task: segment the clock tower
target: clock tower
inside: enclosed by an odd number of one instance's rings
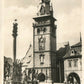
[[[35,70],[35,71],[38,75],[37,80],[39,80],[39,82],[44,82],[49,83],[49,82],[51,83],[56,81],[56,27],[55,23],[56,19],[53,16],[53,8],[51,3],[50,5],[50,0],[41,0],[41,2],[39,4],[38,9],[37,16],[33,18],[35,22],[33,24],[33,47],[34,45],[33,50],[33,64],[34,62],[33,66]]]

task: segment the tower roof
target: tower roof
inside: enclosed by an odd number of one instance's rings
[[[39,20],[39,19],[48,17],[53,18],[54,21],[58,21],[56,19],[49,14],[45,14],[45,15],[38,16],[33,18],[35,20]]]

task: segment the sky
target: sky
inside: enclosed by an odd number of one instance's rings
[[[1,18],[2,14],[2,1],[0,1],[0,60],[1,58],[0,63],[0,75],[1,73],[0,77],[0,81],[1,79],[0,84],[3,84],[2,80],[3,82],[3,74],[2,74],[4,70],[3,69],[3,59],[2,61],[3,57],[2,44],[2,31],[1,33],[2,29],[1,26],[2,28],[2,16]]]
[[[24,57],[28,49],[30,44],[33,44],[33,30],[32,23],[34,22],[32,18],[36,15],[37,11],[37,6],[39,5],[39,1],[41,0],[4,0],[4,20],[3,24],[4,32],[3,34],[4,38],[4,56],[13,58],[13,39],[12,35],[13,25],[14,19],[17,19],[18,24],[18,28],[17,45],[17,58],[19,59]],[[62,45],[60,46],[64,45],[64,43],[69,41],[71,45],[75,43],[79,42],[80,38],[81,26],[81,2],[83,1],[79,0],[51,0],[52,4],[53,4],[54,16],[57,20],[55,24],[57,25],[57,45]]]

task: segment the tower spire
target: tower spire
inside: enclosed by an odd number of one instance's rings
[[[80,31],[80,42],[82,42],[81,33]]]

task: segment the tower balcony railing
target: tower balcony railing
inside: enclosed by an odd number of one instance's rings
[[[46,22],[44,23],[33,23],[34,28],[35,27],[38,26],[44,26],[52,24],[50,22]]]

